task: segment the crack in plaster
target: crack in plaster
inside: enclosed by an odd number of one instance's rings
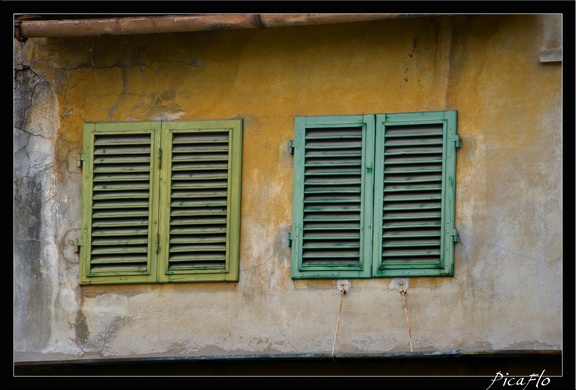
[[[248,267],[241,269],[244,271],[252,270],[261,266],[262,266],[276,258],[277,253],[280,251],[280,248],[276,248],[269,257],[266,258],[261,262],[256,263],[254,266]]]
[[[467,247],[465,241],[470,237],[466,234],[459,231],[460,239],[458,245],[461,245],[463,249],[465,270],[465,279],[464,283],[466,284],[470,283],[471,288],[466,291],[470,291],[471,294],[472,306],[476,300],[475,289],[475,284],[474,279],[472,276],[472,272],[470,268],[470,263],[469,258],[470,258]],[[470,316],[470,322],[474,323],[475,319],[475,310],[472,309],[468,312]],[[468,282],[469,279],[472,282]]]
[[[116,93],[117,99],[116,104],[110,106],[108,113],[110,119],[114,117],[113,116],[117,109],[127,96],[131,96],[130,95],[126,93],[127,83],[127,75],[128,69],[127,71],[128,66],[122,66],[120,67],[122,76],[121,78],[122,82],[122,86],[120,92]]]
[[[518,257],[522,257],[526,258],[530,260],[533,260],[537,262],[541,262],[545,260],[545,259],[533,257],[523,253],[517,252],[513,250],[497,244],[493,243],[491,243],[491,247],[500,249],[507,253],[512,254]],[[482,244],[483,244],[487,243],[484,240]]]
[[[294,351],[299,352],[300,352],[290,341],[283,332],[281,328],[278,325],[276,326],[279,332],[282,336],[285,341],[292,347]]]
[[[26,134],[23,145],[16,149],[13,155],[14,161],[17,161],[20,168],[24,163],[22,158],[17,158],[17,154],[23,153],[27,161],[26,166],[27,164],[26,173],[19,175],[17,179],[14,177],[17,170],[13,169],[13,179],[15,182],[22,179],[27,178],[31,178],[30,169],[31,171],[31,158],[28,152],[28,146],[30,142],[30,138],[33,134],[29,132],[22,129],[14,129],[24,134]]]

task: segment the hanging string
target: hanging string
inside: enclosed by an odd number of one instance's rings
[[[343,297],[346,292],[346,290],[344,289],[342,289],[340,290],[341,294],[340,306],[338,314],[337,324],[335,333],[334,338],[332,350],[332,359],[334,362],[334,357],[335,345],[338,332],[339,325],[341,314],[342,309]]]
[[[400,294],[402,295],[404,305],[405,313],[407,324],[408,333],[410,346],[410,351],[413,352],[412,341],[410,324],[409,319],[407,306],[406,299],[406,290],[400,290]]]

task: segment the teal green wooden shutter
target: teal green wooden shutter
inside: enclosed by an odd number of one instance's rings
[[[220,121],[169,122],[163,123],[162,212],[161,230],[164,234],[160,247],[161,271],[158,278],[162,281],[182,282],[191,281],[237,281],[239,272],[240,187],[241,173],[242,128],[240,120]]]
[[[81,251],[81,284],[122,283],[136,283],[154,281],[155,264],[151,256],[154,232],[151,227],[155,214],[153,210],[157,189],[154,185],[155,177],[155,146],[158,142],[155,131],[160,125],[153,123],[86,123],[84,134],[83,193],[82,236],[85,241]]]
[[[454,271],[454,242],[457,235],[454,225],[455,170],[456,148],[459,142],[456,130],[456,111],[433,112],[377,115],[376,148],[374,235],[374,276],[452,276]]]
[[[335,116],[333,117],[296,117],[295,122],[294,161],[294,187],[292,241],[292,278],[311,278],[370,277],[371,268],[369,259],[371,238],[370,229],[372,221],[372,172],[374,121],[372,116]]]

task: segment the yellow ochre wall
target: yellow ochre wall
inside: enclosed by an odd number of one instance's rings
[[[16,361],[147,356],[204,356],[258,354],[331,354],[334,342],[336,355],[410,351],[403,299],[389,279],[350,280],[351,288],[342,299],[334,280],[291,280],[291,252],[287,239],[292,220],[293,157],[287,149],[294,136],[294,116],[331,115],[457,110],[462,149],[457,152],[456,224],[461,240],[455,246],[455,277],[411,278],[406,296],[414,351],[561,350],[562,204],[562,62],[540,62],[540,51],[561,46],[560,15],[455,15],[280,28],[77,38],[32,38],[24,43],[14,40],[14,59],[31,69],[15,72],[14,218],[14,348]],[[73,241],[80,237],[81,175],[77,162],[85,122],[220,119],[243,118],[243,137],[240,275],[238,283],[208,283],[78,286],[78,256]]]

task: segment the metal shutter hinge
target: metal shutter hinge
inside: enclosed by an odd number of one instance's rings
[[[460,241],[459,235],[457,229],[453,229],[453,230],[450,234],[453,238],[453,242],[455,242],[455,243]]]
[[[21,63],[14,66],[14,70],[27,70],[31,68],[27,65],[21,64]]]
[[[86,158],[86,155],[81,153],[79,154],[78,155],[77,166],[80,167],[82,166],[84,160],[85,162]]]
[[[77,238],[75,241],[75,245],[76,245],[75,249],[75,253],[78,253],[80,249],[80,245],[81,246],[85,245],[85,241]]]
[[[162,157],[162,150],[163,149],[159,148],[158,153],[158,163],[159,169],[161,169]]]
[[[289,143],[288,150],[289,154],[293,155],[294,153],[294,145],[293,140],[290,140]]]
[[[293,238],[292,239],[292,235],[289,231],[288,236],[288,247],[291,247],[292,246],[292,242]]]
[[[462,145],[462,143],[460,138],[458,134],[454,134],[452,137],[452,141],[455,143],[455,147],[458,149],[461,149]]]

